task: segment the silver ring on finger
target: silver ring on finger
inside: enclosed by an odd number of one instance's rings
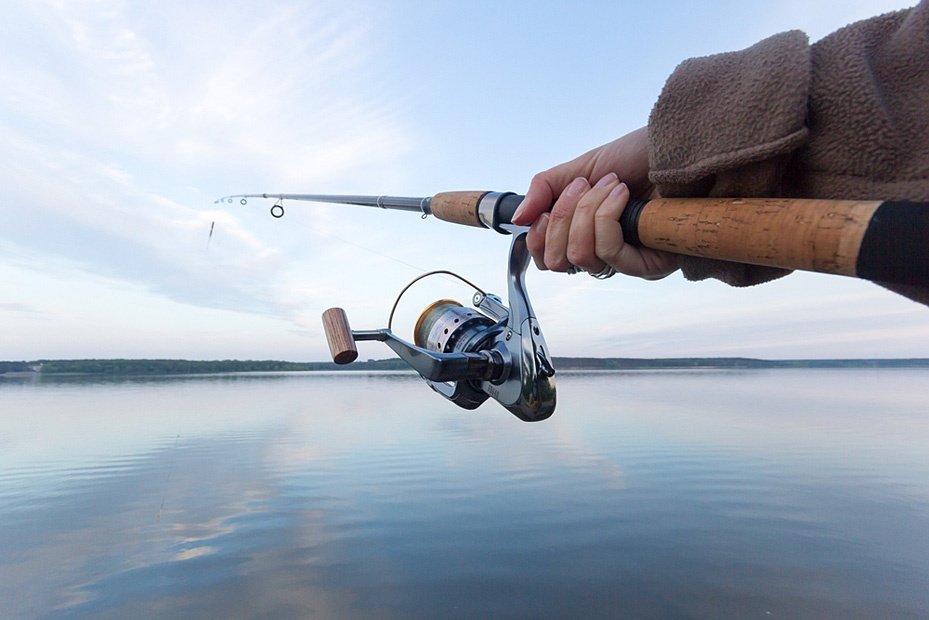
[[[610,265],[605,265],[603,269],[596,273],[588,273],[592,277],[601,280],[607,279],[611,277],[616,274],[616,270]]]

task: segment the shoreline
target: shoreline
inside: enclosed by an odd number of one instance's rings
[[[353,372],[412,371],[398,358],[370,360],[341,366],[330,362],[292,362],[276,360],[195,360],[173,359],[89,359],[22,361],[0,361],[0,377],[11,378],[85,376],[148,376],[275,373],[304,372]],[[554,366],[561,372],[586,372],[640,370],[743,370],[766,369],[929,369],[929,358],[802,359],[780,360],[729,357],[707,358],[606,358],[554,357]]]

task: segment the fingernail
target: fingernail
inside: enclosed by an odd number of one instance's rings
[[[600,188],[604,187],[618,180],[618,176],[614,172],[610,172],[599,180],[595,186],[595,187]]]
[[[628,193],[628,188],[625,183],[620,183],[609,193],[609,197],[613,197],[614,198],[619,196],[624,193]]]
[[[586,178],[582,177],[578,177],[566,188],[565,193],[567,196],[574,197],[580,195],[589,184]]]
[[[516,223],[519,219],[524,210],[524,206],[526,203],[525,197],[514,212],[511,218],[511,222]]]

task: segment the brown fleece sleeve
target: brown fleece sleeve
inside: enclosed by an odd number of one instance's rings
[[[839,30],[813,45],[813,71],[809,109],[810,139],[785,175],[784,188],[790,195],[830,198],[872,199],[929,202],[929,0],[924,0],[911,10],[886,14]],[[922,286],[878,283],[917,302],[929,305],[929,285]]]
[[[651,114],[649,121],[650,153],[650,178],[662,196],[720,196],[755,197],[775,194],[789,154],[804,144],[808,136],[806,118],[811,70],[810,51],[806,35],[798,31],[790,31],[770,37],[743,51],[687,60],[680,65],[669,78]],[[693,280],[716,278],[734,286],[748,286],[786,275],[786,270],[683,256],[679,262],[686,278]]]
[[[719,183],[715,176],[740,167],[788,154],[803,144],[807,137],[806,118],[811,70],[810,53],[806,35],[798,31],[790,31],[770,37],[745,50],[683,61],[669,78],[649,118],[650,154],[650,180],[659,187],[663,196],[687,196],[701,190],[715,192]],[[727,188],[739,182],[752,194],[775,190],[776,170],[754,165],[746,179],[726,182]]]
[[[684,61],[669,78],[649,119],[651,180],[663,196],[776,196],[849,199],[929,201],[929,0],[923,0],[913,9],[887,14],[847,26],[809,47],[805,34],[795,31],[775,35],[743,51]],[[689,280],[716,278],[736,286],[754,285],[789,273],[783,270],[682,256],[682,271]],[[909,298],[929,304],[929,282],[926,287],[887,286]]]
[[[807,147],[800,151],[787,179],[792,193],[809,197],[929,201],[929,2],[924,1],[911,10],[886,14],[842,28],[814,45],[809,114],[810,137]]]

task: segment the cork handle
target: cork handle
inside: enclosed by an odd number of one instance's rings
[[[454,223],[479,227],[484,227],[478,216],[478,205],[482,197],[489,192],[483,191],[452,191],[435,194],[431,200],[431,208],[433,215],[439,219]]]
[[[342,308],[335,307],[327,310],[322,314],[322,321],[330,351],[334,362],[341,365],[351,363],[358,357],[358,353],[346,313]]]
[[[638,217],[637,232],[640,244],[646,247],[682,254],[760,265],[855,276],[859,248],[870,221],[880,202],[831,200],[733,199],[716,198],[694,199],[657,198],[648,201]]]

